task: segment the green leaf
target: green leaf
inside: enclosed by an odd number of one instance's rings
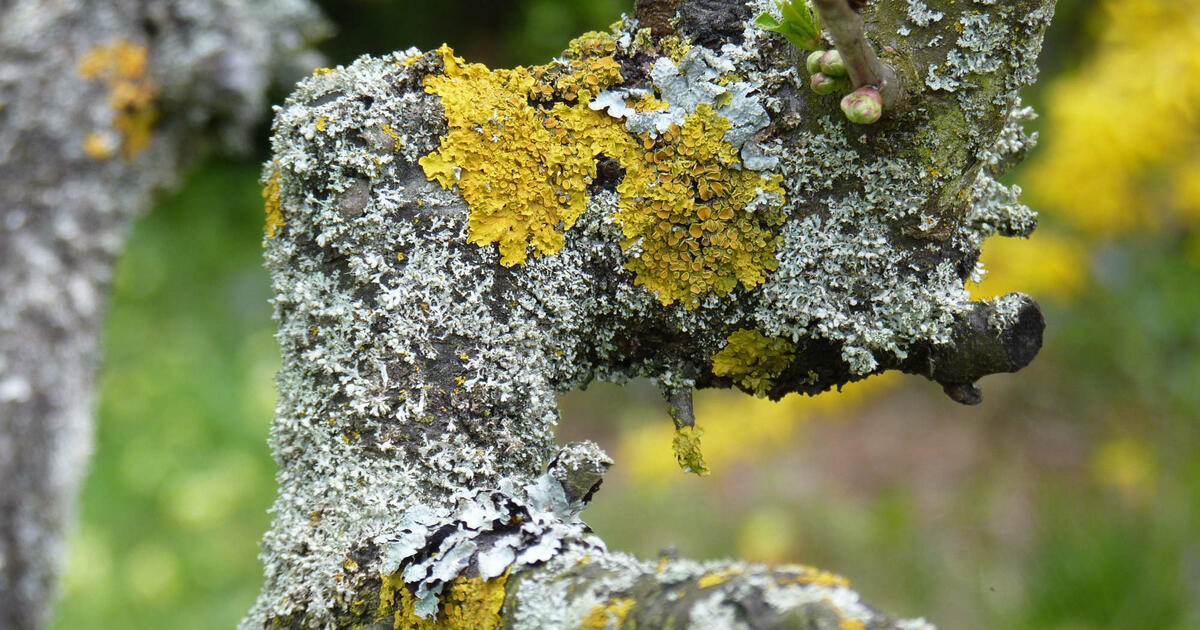
[[[807,10],[807,6],[804,7],[804,11],[800,11],[795,5],[794,0],[790,2],[777,1],[777,4],[782,13],[785,22],[792,23],[797,26],[811,24],[811,13]]]
[[[778,32],[781,25],[771,14],[765,12],[760,14],[755,18],[754,23],[766,30]]]
[[[821,28],[819,16],[810,9],[804,0],[789,0],[788,2],[776,1],[784,19],[782,23],[769,14],[763,13],[755,18],[755,23],[766,30],[783,34],[795,47],[803,49],[812,50],[820,48],[820,32]]]

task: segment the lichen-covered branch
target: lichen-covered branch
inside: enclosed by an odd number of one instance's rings
[[[244,628],[848,627],[921,628],[875,611],[840,579],[814,570],[665,559],[643,562],[606,550],[577,517],[610,461],[592,445],[555,446],[556,396],[595,379],[651,378],[673,403],[681,465],[701,473],[702,418],[691,419],[686,391],[696,387],[737,387],[754,395],[816,394],[889,369],[925,375],[961,402],[975,402],[977,378],[1026,365],[1040,347],[1042,319],[1033,300],[1020,294],[973,303],[963,284],[977,273],[980,244],[991,235],[1027,236],[1037,221],[997,177],[1030,143],[1017,90],[1030,82],[1052,1],[919,3],[877,1],[863,11],[867,36],[889,55],[909,97],[905,109],[867,129],[850,124],[832,100],[808,91],[785,38],[748,23],[773,1],[647,0],[610,32],[584,34],[547,65],[496,71],[458,58],[450,48],[402,52],[315,74],[300,84],[276,118],[272,158],[265,170],[269,229],[266,257],[274,282],[283,364],[271,441],[280,469],[274,524],[262,542],[267,582]]]
[[[138,0],[77,1],[15,0],[0,3],[0,238],[0,621],[0,626],[20,630],[40,627],[52,611],[55,577],[62,563],[63,535],[71,524],[76,491],[83,475],[91,445],[91,415],[99,329],[114,262],[133,219],[148,204],[152,192],[171,185],[214,135],[226,146],[248,143],[247,134],[265,109],[264,93],[274,74],[295,77],[307,58],[300,50],[323,26],[307,0],[240,1]]]

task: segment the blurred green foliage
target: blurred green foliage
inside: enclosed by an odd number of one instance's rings
[[[618,462],[586,517],[611,546],[651,557],[668,544],[693,557],[745,556],[766,561],[808,563],[845,574],[876,604],[902,613],[927,616],[945,628],[1189,630],[1200,627],[1200,275],[1185,233],[1154,230],[1088,243],[1086,286],[1076,293],[1048,298],[1047,350],[1022,374],[985,380],[988,399],[981,408],[960,409],[914,378],[876,392],[854,409],[796,408],[804,423],[781,449],[748,452],[704,480],[678,474],[652,481],[634,474],[621,446],[646,422],[671,423],[655,391],[598,385],[566,397],[561,440],[596,438]],[[251,605],[261,580],[255,542],[268,525],[274,470],[265,442],[273,409],[276,356],[267,277],[261,266],[262,211],[257,161],[206,164],[137,224],[120,264],[106,330],[95,456],[84,494],[55,628],[230,628]],[[449,42],[464,56],[496,66],[535,62],[559,51],[577,32],[606,27],[629,5],[623,0],[452,0],[418,3],[381,0],[326,0],[322,5],[341,30],[324,48],[335,63],[347,63],[359,54]],[[1082,66],[1103,44],[1095,25],[1114,2],[1061,1],[1043,60],[1043,85]],[[1049,91],[1034,88],[1025,99],[1044,108]],[[1054,137],[1042,120],[1043,138]]]

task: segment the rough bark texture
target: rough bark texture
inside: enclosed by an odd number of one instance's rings
[[[92,439],[91,417],[99,330],[114,263],[133,219],[147,206],[153,192],[171,185],[205,146],[239,147],[265,109],[264,93],[274,74],[295,80],[313,59],[297,53],[325,27],[306,0],[126,0],[86,1],[10,0],[0,3],[0,239],[0,629],[38,628],[50,617],[57,574],[62,564],[64,535],[71,525],[76,492],[85,470]]]
[[[996,176],[1030,144],[1016,90],[1034,80],[1040,40],[1053,12],[1053,0],[874,2],[863,11],[868,37],[904,82],[905,103],[871,128],[847,123],[834,97],[815,96],[785,39],[745,23],[760,11],[777,11],[770,1],[649,0],[608,34],[588,34],[548,65],[500,72],[465,63],[446,48],[366,59],[304,80],[276,118],[272,160],[265,172],[270,232],[266,256],[274,283],[284,364],[271,441],[279,467],[275,522],[262,543],[267,582],[244,628],[605,628],[926,628],[924,620],[899,620],[868,607],[843,579],[803,567],[775,568],[663,558],[648,563],[606,550],[578,518],[609,460],[591,443],[555,446],[556,395],[596,379],[652,378],[677,402],[689,387],[735,386],[757,395],[815,394],[890,368],[925,375],[963,402],[975,402],[978,377],[1025,366],[1040,345],[1042,321],[1034,301],[1020,293],[977,304],[964,292],[984,238],[1029,234],[1036,218]],[[702,471],[697,430],[681,417],[675,449],[683,467]]]

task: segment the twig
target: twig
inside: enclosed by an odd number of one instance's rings
[[[831,36],[844,62],[853,87],[874,86],[879,90],[885,111],[891,108],[902,99],[902,92],[894,70],[880,60],[865,36],[862,16],[852,9],[847,0],[814,0],[814,4]]]

